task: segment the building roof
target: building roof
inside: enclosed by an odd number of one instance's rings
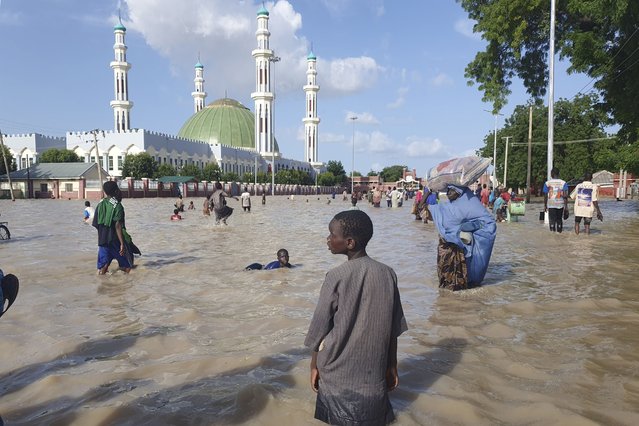
[[[158,179],[159,182],[166,183],[180,183],[197,182],[196,178],[192,176],[163,176]]]
[[[198,61],[195,66],[195,68],[199,68],[202,69],[205,67]]]
[[[236,100],[228,98],[222,98],[211,103],[188,119],[178,133],[178,137],[195,140],[199,140],[207,143],[218,144],[239,148],[255,149],[255,121],[254,114],[246,107]],[[277,141],[275,141],[275,151],[279,152]]]
[[[120,22],[114,26],[114,31],[121,30],[126,32],[126,29],[124,25]]]
[[[265,15],[265,16],[269,16],[269,13],[267,9],[263,6],[258,10],[257,14],[258,16]]]
[[[315,54],[314,54],[312,50],[308,53],[307,60],[315,60],[317,59]]]
[[[38,163],[26,168],[12,172],[10,174],[11,179],[19,180],[26,179],[75,179],[83,177],[98,166],[95,163],[73,162],[75,163]],[[0,176],[0,179],[7,180],[7,175],[5,174]],[[108,173],[102,169],[103,177],[109,176]]]

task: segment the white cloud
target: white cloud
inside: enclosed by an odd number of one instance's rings
[[[336,16],[341,16],[351,2],[351,0],[322,0],[322,4],[326,7],[331,15]]]
[[[375,11],[377,17],[380,17],[384,15],[385,13],[385,8],[383,4],[382,4],[378,6],[377,7]]]
[[[410,137],[407,140],[408,143],[405,148],[406,155],[409,157],[439,157],[445,154],[448,155],[448,150],[439,139]]]
[[[345,123],[352,123],[351,117],[357,117],[354,124],[361,124],[374,125],[379,124],[379,120],[372,115],[372,114],[367,112],[363,112],[359,113],[351,111],[347,111],[345,117]]]
[[[473,28],[476,23],[476,21],[469,19],[458,19],[454,24],[454,30],[459,33],[469,38],[476,40],[481,40],[481,34],[473,32]]]
[[[128,14],[124,23],[128,30],[140,33],[149,46],[171,61],[172,70],[179,78],[192,79],[194,65],[200,52],[200,61],[205,67],[206,90],[213,99],[221,97],[227,88],[231,97],[249,93],[254,90],[254,61],[250,52],[256,48],[257,7],[253,2],[220,0],[124,0]],[[270,46],[281,61],[272,65],[272,80],[276,93],[285,93],[298,90],[305,84],[306,58],[310,44],[306,38],[300,34],[302,27],[302,15],[295,10],[291,1],[279,0],[264,3],[269,12]],[[348,94],[369,88],[375,84],[382,69],[373,58],[364,56],[326,59],[321,57],[321,46],[315,46],[318,57],[318,80],[324,96]],[[131,62],[135,63],[135,51],[128,54]],[[111,22],[117,22],[115,15]]]
[[[396,144],[391,140],[389,136],[381,132],[377,131],[373,131],[370,135],[368,143],[368,147],[371,152],[376,153],[390,153],[394,152],[397,148]]]
[[[409,88],[407,87],[400,87],[397,92],[397,98],[392,102],[388,104],[387,105],[388,108],[392,109],[396,109],[402,106],[405,102],[405,97],[408,92],[409,92]]]
[[[440,73],[431,79],[431,83],[433,86],[440,87],[452,86],[453,84],[453,80],[447,74],[443,73]]]
[[[382,69],[373,58],[365,56],[355,57],[333,59],[328,63],[318,59],[318,80],[320,74],[325,87],[329,90],[335,92],[340,92],[351,93],[366,89],[374,86]]]
[[[319,135],[320,143],[342,143],[347,141],[347,137],[343,134],[339,134],[328,132],[320,132]]]

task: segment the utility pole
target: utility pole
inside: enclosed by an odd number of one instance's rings
[[[528,144],[528,150],[527,169],[526,188],[527,186],[526,199],[526,203],[530,203],[531,191],[531,168],[532,146],[532,120],[533,108],[531,105],[529,108],[529,121]]]
[[[507,189],[507,171],[508,151],[509,139],[513,137],[511,136],[501,137],[506,140],[505,149],[504,171],[504,176],[503,181],[504,189]]]
[[[547,179],[551,180],[551,171],[553,167],[554,132],[554,62],[555,50],[554,46],[555,40],[555,15],[556,9],[555,4],[555,0],[551,0],[551,18],[550,25],[549,56],[549,76],[548,99],[548,136],[547,159]]]
[[[353,124],[353,128],[352,149],[352,161],[351,180],[351,197],[354,193],[354,169],[355,147],[355,121],[359,118],[356,116],[351,116],[353,117],[349,117]]]
[[[9,185],[11,198],[12,201],[15,201],[15,197],[14,195],[12,183],[10,175],[10,171],[5,153],[5,148],[3,140],[3,138],[1,130],[0,131],[0,149],[2,150],[2,154],[5,168]],[[28,187],[28,183],[27,181],[27,185]]]
[[[93,140],[94,146],[96,153],[96,162],[98,166],[98,172],[100,191],[103,191],[103,180],[101,170],[102,172],[102,166],[100,163],[100,159],[97,140],[97,134],[102,131],[98,129],[94,129],[89,132],[87,132],[93,134]]]

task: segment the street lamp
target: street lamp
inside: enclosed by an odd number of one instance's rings
[[[272,163],[271,167],[272,179],[272,195],[275,196],[275,191],[274,187],[275,183],[275,163],[274,165],[275,157],[275,148],[274,144],[275,140],[274,135],[274,115],[273,110],[275,98],[275,94],[274,87],[275,87],[274,80],[274,74],[275,73],[271,72],[271,84],[273,91],[273,102],[271,108],[271,141]],[[274,63],[278,62],[282,59],[277,56],[272,56],[268,58],[268,61]]]
[[[352,129],[353,127],[352,136],[352,161],[351,180],[351,197],[354,193],[354,169],[355,147],[355,121],[359,118],[356,116],[353,116],[349,117],[352,122]]]
[[[507,189],[507,171],[508,151],[509,139],[513,138],[511,137],[513,136],[506,136],[501,138],[506,140],[505,147],[504,171],[504,176],[503,181],[504,189]]]
[[[497,188],[496,167],[496,158],[497,152],[496,154],[497,136],[497,116],[503,116],[503,114],[496,112],[488,110],[483,110],[492,114],[494,118],[494,146],[493,165],[492,180],[493,184],[493,188]]]

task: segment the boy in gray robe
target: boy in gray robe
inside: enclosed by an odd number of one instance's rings
[[[365,247],[373,234],[373,225],[367,214],[360,210],[349,210],[337,214],[329,224],[328,248],[334,254],[347,254],[348,261],[328,272],[321,289],[318,303],[304,343],[313,350],[311,365],[311,387],[317,393],[315,418],[333,425],[384,425],[394,421],[394,415],[387,392],[398,386],[397,357],[397,337],[407,330],[397,284],[397,278],[393,269],[368,257]]]

